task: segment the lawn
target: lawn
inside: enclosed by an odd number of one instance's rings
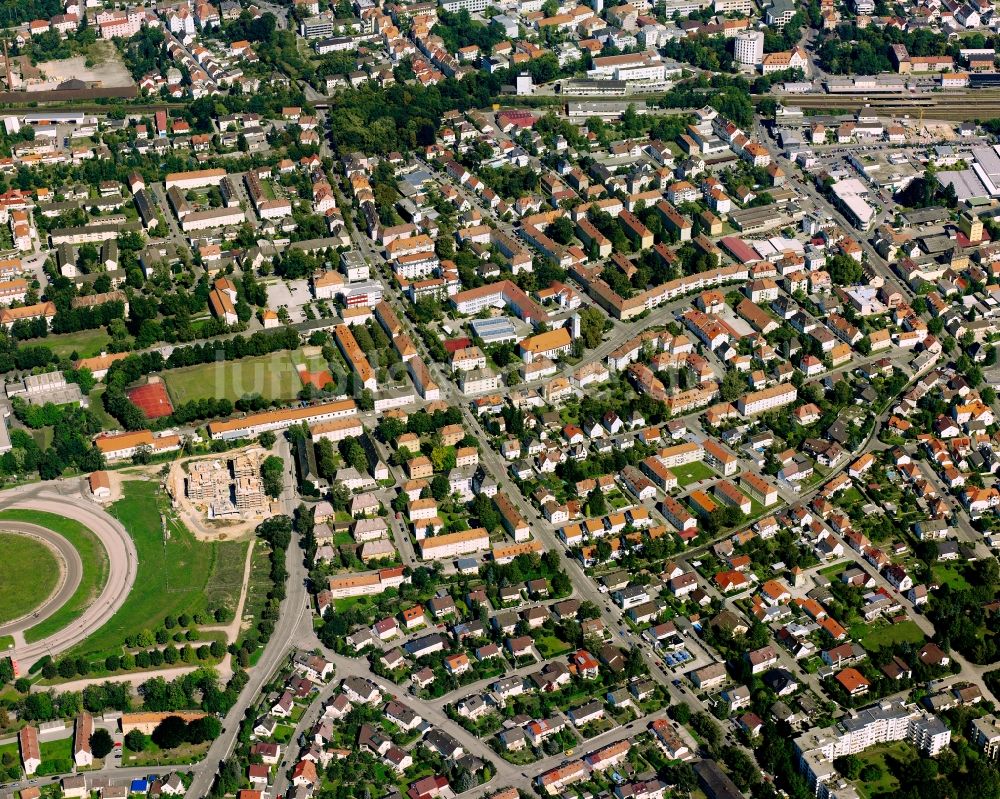
[[[294,732],[294,726],[286,724],[280,724],[276,726],[273,736],[271,738],[272,741],[280,744],[285,744],[290,741]]]
[[[19,746],[16,740],[8,744],[0,745],[0,764],[7,762],[20,768],[21,763]]]
[[[149,736],[145,736],[145,747],[143,751],[138,753],[127,750],[124,756],[125,764],[129,766],[143,766],[184,765],[196,762],[204,758],[211,742],[204,742],[200,744],[184,744],[171,750],[163,750],[158,747]]]
[[[909,620],[893,624],[878,622],[868,625],[860,625],[863,629],[860,638],[860,642],[865,649],[870,651],[894,644],[907,642],[914,644],[921,644],[925,640],[924,635],[915,622]]]
[[[105,391],[105,386],[102,384],[94,388],[89,395],[89,409],[97,418],[101,422],[102,429],[109,430],[120,429],[120,423],[113,417],[105,411],[102,400],[102,397]]]
[[[535,646],[541,656],[545,659],[556,657],[567,652],[572,648],[570,644],[553,635],[543,635],[535,639]]]
[[[256,627],[255,623],[267,602],[267,595],[272,586],[271,577],[271,561],[269,547],[258,541],[253,549],[253,553],[250,557],[250,584],[247,589],[247,600],[243,607],[243,633],[248,632]],[[261,654],[264,650],[264,646],[259,646],[250,654],[250,664],[256,663]],[[355,601],[362,597],[354,597],[340,601]]]
[[[31,537],[0,531],[0,551],[4,552],[0,566],[0,623],[19,618],[29,613],[45,601],[56,586],[59,575],[58,563],[52,551],[43,543]]]
[[[839,505],[843,507],[848,507],[862,503],[866,500],[856,487],[852,486],[839,495],[835,501]]]
[[[57,357],[71,357],[75,352],[78,359],[100,355],[102,351],[106,351],[110,342],[110,337],[104,328],[99,328],[70,333],[51,335],[41,338],[26,340],[23,345],[36,345],[48,347]]]
[[[42,763],[35,775],[42,775],[64,773],[73,769],[73,738],[70,736],[56,740],[39,743]]]
[[[138,556],[138,567],[135,586],[122,606],[108,622],[73,650],[75,655],[103,656],[120,653],[125,636],[139,631],[158,629],[167,615],[193,614],[220,606],[235,608],[241,586],[246,542],[207,543],[198,541],[185,526],[168,515],[166,538],[161,525],[161,513],[169,514],[165,497],[155,482],[129,481],[124,484],[125,496],[110,506],[110,511],[125,527],[133,538]]]
[[[835,579],[838,575],[851,565],[851,561],[847,560],[841,560],[820,570],[818,573],[831,580]]]
[[[686,465],[670,467],[670,471],[677,477],[678,485],[682,488],[702,480],[714,478],[718,476],[711,468],[700,462],[696,461]]]
[[[216,399],[227,398],[234,402],[245,395],[258,394],[267,399],[288,400],[296,398],[302,385],[288,352],[280,352],[264,356],[241,359],[237,361],[215,362],[166,371],[162,373],[175,407],[189,401],[211,397]]]
[[[46,619],[25,632],[26,641],[30,643],[40,640],[62,629],[78,618],[103,589],[108,577],[108,559],[107,554],[97,537],[83,525],[74,520],[46,512],[23,509],[10,509],[0,512],[0,521],[7,519],[36,524],[49,529],[61,535],[71,543],[80,555],[82,566],[81,581],[75,592],[66,603]]]

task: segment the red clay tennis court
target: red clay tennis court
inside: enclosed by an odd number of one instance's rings
[[[156,381],[126,391],[129,398],[143,412],[147,419],[152,420],[171,415],[174,410],[164,382]]]
[[[315,388],[321,390],[334,381],[328,370],[322,370],[313,372],[301,366],[297,371],[303,385],[311,385]]]

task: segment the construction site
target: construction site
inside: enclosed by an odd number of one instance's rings
[[[258,447],[234,451],[225,456],[183,461],[171,464],[168,480],[168,489],[175,507],[192,529],[206,536],[218,537],[221,532],[227,537],[235,537],[251,531],[262,519],[271,515],[271,505],[264,488],[260,473],[261,465],[268,452]]]

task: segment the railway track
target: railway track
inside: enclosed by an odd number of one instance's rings
[[[982,89],[944,94],[900,95],[891,96],[863,94],[820,94],[789,96],[782,98],[787,104],[811,111],[854,111],[867,107],[879,112],[896,115],[923,114],[925,118],[952,121],[967,121],[1000,117],[1000,89]]]

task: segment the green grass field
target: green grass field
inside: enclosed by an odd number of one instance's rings
[[[206,543],[198,541],[186,527],[168,517],[166,540],[161,527],[160,513],[167,512],[167,501],[154,482],[130,481],[124,484],[125,496],[110,507],[110,511],[126,528],[134,540],[138,557],[138,571],[133,589],[123,605],[108,622],[73,650],[74,655],[101,656],[120,653],[125,636],[144,630],[156,631],[167,615],[192,614],[222,606],[233,609],[238,601],[247,543],[243,542]]]
[[[79,358],[98,356],[102,351],[106,351],[111,338],[104,328],[90,330],[84,330],[72,333],[59,334],[25,341],[24,345],[35,345],[46,346],[56,355],[60,357],[69,357],[75,352]]]
[[[670,467],[670,471],[677,477],[678,485],[682,488],[702,480],[714,478],[718,476],[711,468],[700,462],[694,462],[683,466]]]
[[[206,398],[227,398],[234,402],[247,394],[259,394],[267,399],[290,400],[296,397],[302,385],[291,359],[286,351],[270,355],[233,361],[204,364],[166,371],[162,375],[175,406],[194,400]]]
[[[907,620],[896,624],[878,623],[859,625],[860,631],[860,642],[865,649],[871,651],[896,643],[908,642],[914,644],[921,644],[925,639],[922,632],[915,622]],[[852,629],[852,637],[856,637]]]
[[[63,536],[75,547],[80,556],[82,564],[82,574],[80,583],[70,600],[49,617],[25,632],[25,639],[30,643],[40,640],[64,628],[81,615],[100,593],[106,583],[108,575],[108,558],[106,552],[95,535],[83,525],[74,520],[46,512],[23,509],[9,509],[0,512],[0,523],[5,519],[27,522],[47,528]]]
[[[3,558],[0,562],[0,623],[19,618],[29,613],[40,605],[55,588],[59,575],[59,569],[57,559],[48,546],[33,538],[8,532],[0,531],[0,549],[3,553]]]

